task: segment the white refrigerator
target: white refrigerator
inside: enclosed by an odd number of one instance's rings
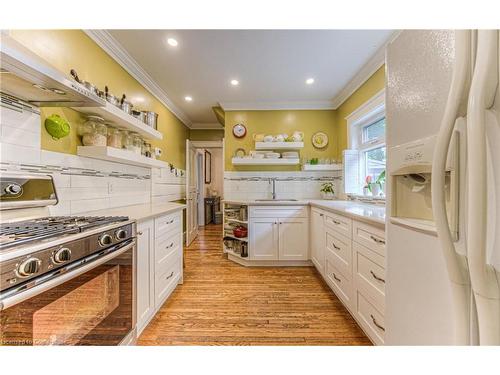
[[[402,31],[386,50],[386,137],[388,157],[387,234],[386,332],[386,345],[500,345],[500,145],[499,30],[461,31]]]

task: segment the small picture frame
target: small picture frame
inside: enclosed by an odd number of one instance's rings
[[[210,184],[211,182],[211,154],[210,152],[205,150],[205,171],[204,176],[205,180],[205,184]]]

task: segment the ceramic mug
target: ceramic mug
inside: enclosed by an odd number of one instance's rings
[[[271,135],[265,135],[263,141],[266,142],[272,142],[274,141],[274,137]]]
[[[260,142],[264,141],[265,135],[261,133],[257,133],[259,134],[253,134],[253,140],[256,142]]]

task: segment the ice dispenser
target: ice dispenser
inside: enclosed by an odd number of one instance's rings
[[[436,135],[426,138],[393,147],[389,150],[391,160],[389,173],[391,180],[391,209],[390,218],[391,222],[431,233],[435,233],[433,218],[431,192],[432,167],[433,153],[436,141]],[[455,134],[448,153],[445,182],[447,212],[452,233],[456,236],[458,229],[457,215],[458,209],[458,189],[459,185],[458,166],[458,134]]]

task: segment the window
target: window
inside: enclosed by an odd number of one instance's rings
[[[386,158],[385,135],[386,128],[385,113],[384,96],[382,91],[347,117],[349,133],[349,139],[350,149],[344,152],[345,193],[357,195],[362,195],[367,175],[371,177],[371,181],[375,183],[386,167]],[[379,196],[384,196],[382,192]]]

